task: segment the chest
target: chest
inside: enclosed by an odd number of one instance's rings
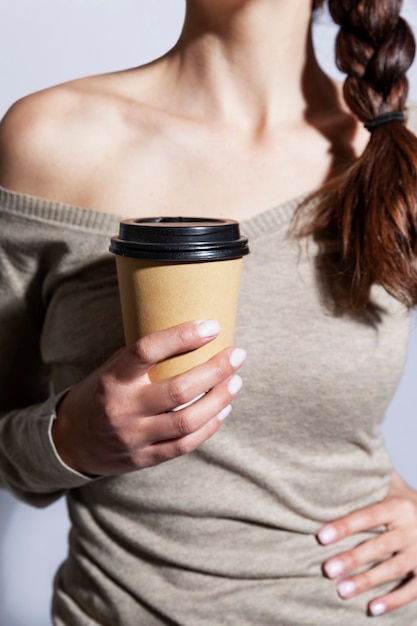
[[[352,442],[375,434],[399,381],[405,361],[409,321],[405,310],[380,289],[374,289],[374,300],[381,308],[380,320],[374,323],[345,315],[335,316],[324,307],[314,267],[314,250],[307,254],[283,232],[259,235],[255,233],[250,237],[252,253],[244,263],[236,339],[237,345],[242,345],[248,350],[248,359],[244,369],[246,401],[250,400],[249,417],[251,412],[259,416],[263,440],[277,441],[291,432],[298,445],[308,450],[315,433],[321,433],[317,443],[320,449],[347,439]]]
[[[129,217],[155,215],[203,215],[207,217],[227,217],[241,221],[252,218],[258,213],[318,187],[323,183],[332,167],[330,144],[326,138],[313,130],[296,133],[283,130],[256,142],[216,129],[211,133],[206,130],[198,132],[183,132],[175,127],[153,135],[145,140],[121,141],[115,149],[114,144],[85,184],[84,197],[77,200],[85,206]]]

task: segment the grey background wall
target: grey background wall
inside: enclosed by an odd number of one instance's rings
[[[139,65],[160,55],[174,43],[179,33],[184,13],[184,0],[78,0],[1,0],[2,34],[0,40],[0,118],[15,100],[33,91],[83,75],[108,71]],[[65,556],[68,528],[65,505],[62,500],[42,512],[16,502],[8,493],[0,491],[0,625],[5,626],[47,626],[51,623],[48,614],[53,572]],[[416,453],[417,447],[417,421],[416,417],[417,395],[416,375],[417,367],[417,330],[415,321],[411,330],[409,354],[402,381],[388,410],[384,426],[386,441],[396,469],[417,489]],[[324,68],[333,75],[339,75],[333,64],[333,41],[335,29],[324,12],[318,19],[315,28],[315,40],[319,58]],[[417,32],[417,8],[415,0],[404,0],[404,14]],[[417,101],[417,64],[410,71],[411,98]]]

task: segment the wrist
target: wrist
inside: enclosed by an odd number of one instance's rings
[[[65,394],[60,397],[55,410],[55,416],[52,422],[50,432],[51,439],[55,452],[61,463],[71,470],[84,475],[89,475],[84,470],[77,456],[74,452],[77,448],[73,442],[73,430],[71,427],[71,422],[66,409],[68,395],[70,391],[69,389]]]

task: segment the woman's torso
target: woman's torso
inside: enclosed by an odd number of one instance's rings
[[[381,293],[374,293],[384,310],[376,326],[342,316],[332,316],[323,307],[314,272],[314,248],[300,255],[298,244],[286,236],[296,202],[278,206],[242,223],[242,231],[249,236],[252,252],[244,261],[236,343],[247,348],[249,356],[243,372],[245,385],[232,414],[216,436],[193,454],[157,467],[120,477],[99,480],[67,494],[73,526],[69,558],[57,576],[54,612],[56,626],[164,624],[223,624],[344,625],[349,618],[358,625],[367,623],[365,595],[347,603],[339,600],[333,583],[322,576],[321,564],[334,549],[319,546],[314,535],[323,522],[384,497],[392,470],[378,428],[402,371],[409,320],[403,308]],[[56,391],[76,382],[123,344],[114,261],[106,248],[117,226],[118,216],[97,220],[94,212],[60,206],[51,214],[49,204],[34,200],[33,210],[17,216],[23,233],[30,232],[50,260],[42,289],[46,310],[42,334],[42,357],[52,370]],[[407,608],[383,619],[386,625],[410,624],[415,608]],[[362,535],[350,539],[350,544],[361,541]]]
[[[204,624],[336,626],[350,620],[358,626],[367,622],[365,595],[344,604],[337,596],[333,583],[322,577],[321,564],[332,550],[318,546],[314,535],[322,523],[384,496],[392,471],[378,430],[383,414],[398,381],[404,360],[408,321],[403,309],[378,292],[386,311],[377,327],[347,318],[330,316],[323,307],[314,274],[314,249],[310,261],[286,235],[295,205],[290,203],[262,213],[258,209],[299,193],[320,185],[329,167],[329,142],[318,130],[277,135],[271,147],[244,149],[248,144],[205,124],[190,136],[188,123],[134,106],[106,107],[107,96],[93,102],[79,126],[63,129],[60,118],[55,128],[64,147],[66,131],[72,135],[71,158],[66,153],[36,181],[22,181],[21,190],[119,215],[201,213],[245,219],[242,231],[250,237],[252,252],[244,264],[236,343],[248,349],[249,357],[244,370],[245,390],[235,404],[233,415],[215,438],[193,454],[149,470],[96,482],[68,494],[73,528],[69,559],[57,576],[54,612],[56,626],[166,624],[193,626]],[[121,345],[121,324],[113,260],[104,252],[117,224],[117,217],[94,231],[53,224],[50,238],[63,244],[62,264],[51,267],[45,287],[47,307],[42,339],[43,358],[51,366],[57,390],[77,381]],[[414,610],[408,608],[379,620],[386,625],[410,624]],[[97,128],[88,111],[99,113],[99,126],[115,132],[83,134],[83,126]]]

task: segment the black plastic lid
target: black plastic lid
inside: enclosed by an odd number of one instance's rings
[[[233,220],[225,219],[210,219],[194,217],[156,217],[154,218],[132,219],[123,220],[120,224],[119,235],[111,238],[110,252],[119,255],[128,257],[163,261],[190,262],[223,260],[240,258],[249,253],[248,239],[240,235],[239,223]]]

